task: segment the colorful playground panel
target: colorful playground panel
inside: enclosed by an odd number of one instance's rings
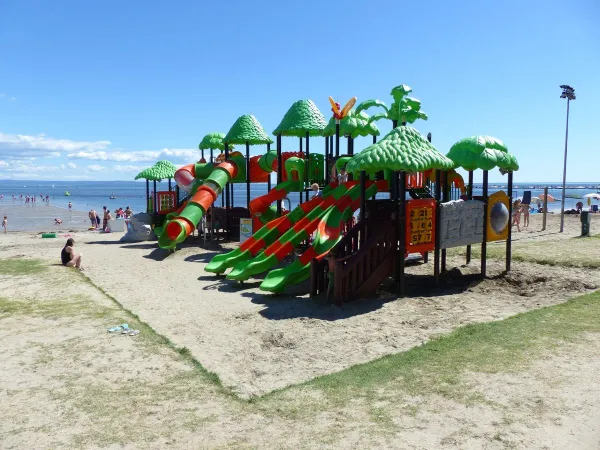
[[[504,191],[498,191],[488,197],[486,216],[486,226],[487,230],[486,237],[486,241],[498,241],[507,240],[510,221],[509,207],[510,203],[510,199]]]
[[[483,242],[484,212],[485,203],[475,200],[468,200],[466,201],[453,201],[440,204],[440,248],[444,249],[454,247],[475,244]]]
[[[435,215],[436,201],[433,199],[420,199],[408,201],[406,207],[406,227],[407,231],[406,236],[406,246],[408,252],[426,252],[434,250],[435,244]]]

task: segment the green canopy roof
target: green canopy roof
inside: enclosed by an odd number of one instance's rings
[[[205,135],[199,145],[199,150],[211,149],[215,149],[224,150],[224,144],[223,139],[225,138],[225,134],[217,132],[213,132]]]
[[[173,178],[174,174],[177,169],[177,167],[169,161],[163,160],[159,161],[151,167],[144,170],[138,174],[135,178],[135,180],[140,179],[146,179],[152,181],[160,181],[164,179]]]
[[[379,136],[380,132],[375,122],[369,122],[370,116],[364,111],[360,111],[357,115],[356,110],[351,110],[340,122],[340,135],[349,136],[353,138],[370,135]],[[336,127],[336,121],[334,117],[332,117],[322,133],[323,136],[330,136],[335,135]]]
[[[478,169],[485,170],[490,170],[497,167],[503,170],[512,171],[518,170],[519,166],[516,157],[508,152],[507,148],[503,142],[493,137],[487,136],[471,136],[455,143],[451,148],[447,155],[453,162],[455,168],[460,167],[469,171]]]
[[[294,103],[285,114],[281,122],[272,133],[276,135],[305,137],[307,132],[312,136],[320,136],[327,123],[325,118],[314,103],[310,100],[299,100]]]
[[[439,169],[446,170],[453,167],[453,162],[442,154],[415,129],[408,126],[400,126],[394,129],[375,144],[369,146],[360,153],[352,158],[347,165],[347,171],[355,173],[363,170],[369,173],[374,173],[386,169],[413,173],[420,172],[430,169]]]
[[[243,115],[238,118],[222,141],[225,143],[232,144],[244,144],[247,142],[251,145],[255,145],[273,143],[272,139],[270,139],[257,119],[252,115]]]

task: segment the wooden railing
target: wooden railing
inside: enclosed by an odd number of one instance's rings
[[[390,220],[382,223],[376,229],[372,229],[369,237],[355,254],[342,258],[335,257],[333,300],[337,305],[352,298],[358,298],[372,295],[383,280],[393,272],[395,265],[395,257],[398,246],[396,223]]]
[[[320,260],[313,259],[311,262],[311,271],[310,294],[312,296],[327,292],[329,283],[329,276],[328,259],[335,256],[337,258],[346,257],[353,254],[359,250],[361,241],[367,240],[367,231],[369,227],[369,220],[360,221],[345,234],[342,238],[332,249],[329,253],[328,258],[324,258]]]

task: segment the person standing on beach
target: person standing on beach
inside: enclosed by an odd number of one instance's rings
[[[103,222],[102,229],[105,230],[106,230],[108,224],[108,220],[110,220],[111,214],[110,216],[110,212],[105,205],[104,207],[103,205]]]
[[[70,201],[68,204],[68,208],[71,213],[72,210],[72,204]]]
[[[127,206],[125,211],[124,214],[125,218],[128,219],[133,215],[133,213],[129,206]]]
[[[521,204],[521,210],[523,214],[523,227],[526,228],[528,227],[529,223],[529,217],[530,213],[529,206],[528,204]]]
[[[2,227],[4,228],[4,233],[7,233],[7,216],[4,216],[2,223]]]
[[[88,215],[91,222],[91,226],[95,229],[97,225],[96,211],[93,209],[91,209]]]
[[[521,201],[517,199],[513,204],[513,215],[511,227],[515,225],[516,223],[517,229],[520,233],[520,225],[521,205]]]

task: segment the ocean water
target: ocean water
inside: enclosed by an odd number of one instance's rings
[[[14,206],[25,205],[25,195],[37,195],[35,206],[28,206],[35,209],[36,213],[28,212],[28,222],[49,226],[55,223],[52,214],[44,210],[45,202],[41,202],[41,195],[50,197],[50,205],[66,209],[69,202],[71,202],[73,211],[86,213],[92,208],[99,212],[105,205],[112,211],[129,206],[135,213],[146,211],[146,182],[124,181],[88,182],[40,181],[28,181],[0,180],[0,214],[4,206]],[[543,186],[550,186],[549,192],[557,201],[548,205],[550,211],[560,211],[560,200],[562,193],[559,183],[541,183],[517,183],[514,189],[514,197],[521,197],[525,190],[531,190],[533,197],[543,193]],[[598,191],[600,183],[581,182],[583,183],[569,183],[566,192],[566,209],[571,209],[585,194]],[[235,184],[233,205],[246,207],[246,184]],[[250,192],[251,199],[267,193],[267,183],[252,183]],[[300,193],[290,193],[285,203],[286,207],[294,207],[300,202]],[[489,194],[507,187],[502,184],[490,184]],[[157,183],[157,190],[167,190],[169,185],[165,182]],[[481,195],[481,185],[474,185],[474,195]],[[377,194],[377,198],[387,198],[388,194]],[[219,207],[222,203],[221,197],[214,203]],[[109,199],[113,193],[117,199]],[[71,196],[63,195],[67,190]],[[153,189],[152,182],[149,189]],[[586,201],[582,200],[586,206]]]

